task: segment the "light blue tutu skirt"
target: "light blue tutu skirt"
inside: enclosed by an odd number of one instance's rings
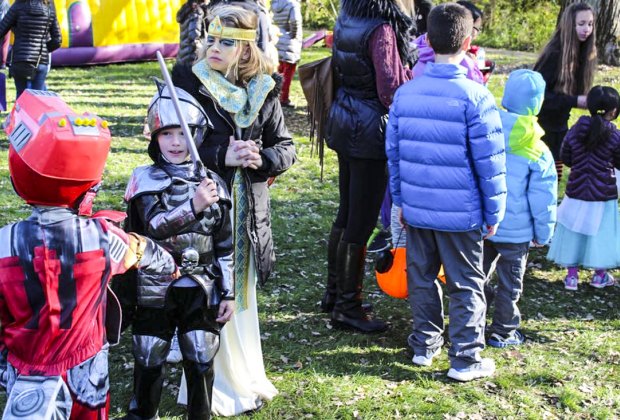
[[[599,269],[612,269],[620,266],[620,224],[617,199],[603,202],[603,209],[600,219],[600,223],[596,232],[590,235],[579,233],[569,228],[559,220],[547,255],[548,259],[564,267],[582,266],[586,268]],[[574,215],[576,219],[581,215]]]

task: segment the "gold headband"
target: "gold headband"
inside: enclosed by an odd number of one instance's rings
[[[211,22],[208,27],[208,35],[220,38],[256,42],[256,30],[236,28],[224,26],[221,21],[219,16],[216,16]]]

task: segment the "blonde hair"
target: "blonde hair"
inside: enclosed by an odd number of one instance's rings
[[[415,11],[415,1],[413,0],[394,0],[394,2],[401,11],[411,18],[414,18],[416,14]]]
[[[233,74],[235,83],[240,84],[245,84],[255,76],[259,74],[266,74],[271,75],[275,70],[274,64],[258,46],[256,42],[242,41],[237,41],[241,47],[238,51],[237,56],[227,71],[226,76]],[[237,4],[222,4],[214,7],[210,10],[207,18],[208,24],[218,15],[223,25],[236,28],[257,30],[258,20],[255,13]],[[198,61],[205,59],[208,48],[209,47],[205,44],[198,53]]]
[[[576,34],[576,14],[582,11],[590,11],[596,21],[595,13],[591,6],[586,3],[572,3],[564,11],[550,42],[546,45],[534,68],[544,65],[554,50],[560,49],[560,61],[556,75],[557,79],[554,91],[568,95],[586,95],[592,86],[597,62],[596,37],[596,27],[594,26],[591,34],[585,41],[581,42]],[[577,74],[579,67],[583,76],[581,83],[577,78]]]

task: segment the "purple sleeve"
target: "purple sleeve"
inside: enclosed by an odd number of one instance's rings
[[[383,24],[373,31],[369,44],[369,53],[372,60],[376,76],[376,86],[379,99],[386,108],[389,108],[393,100],[394,95],[398,87],[407,81],[411,79],[411,70],[403,66],[401,61],[396,43],[396,37],[392,28],[387,24]]]

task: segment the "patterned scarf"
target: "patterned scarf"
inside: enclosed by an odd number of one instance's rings
[[[205,59],[192,66],[192,71],[196,75],[212,97],[216,100],[219,105],[232,115],[236,125],[241,128],[245,128],[251,125],[257,117],[260,110],[269,93],[275,86],[275,82],[271,76],[263,74],[259,74],[250,80],[245,88],[237,86],[229,81],[219,72],[210,68]]]

